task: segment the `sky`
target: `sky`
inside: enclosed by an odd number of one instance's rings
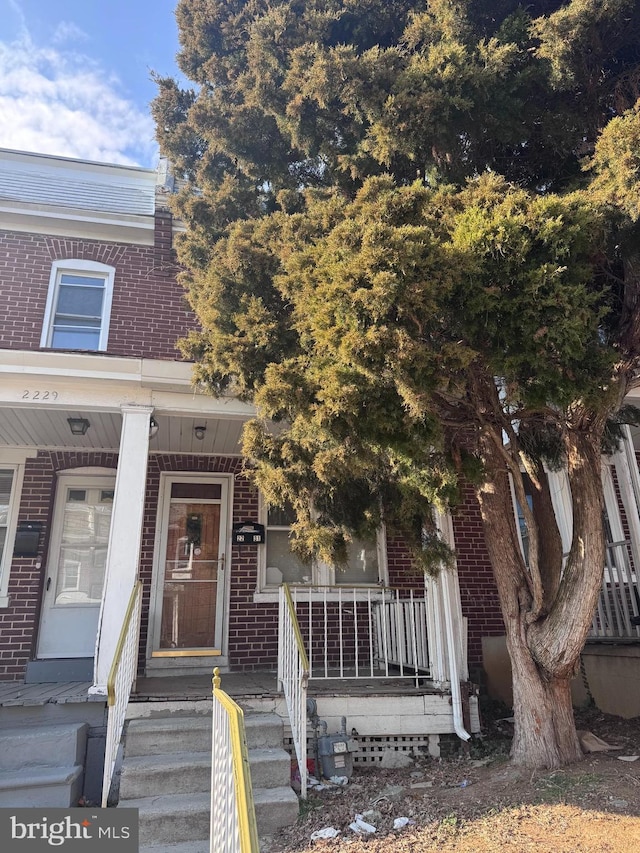
[[[105,162],[155,168],[158,156],[149,104],[155,95],[155,86],[150,78],[152,70],[163,76],[179,76],[174,57],[179,47],[174,12],[177,0],[0,0],[0,147]]]

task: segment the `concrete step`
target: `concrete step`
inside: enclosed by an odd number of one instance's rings
[[[152,755],[185,752],[205,752],[211,750],[211,715],[202,715],[189,716],[169,716],[153,718],[139,718],[128,721],[126,737],[126,755]],[[257,748],[282,747],[283,724],[281,718],[274,714],[252,714],[245,716],[245,729],[248,749]]]
[[[141,846],[165,845],[179,842],[200,841],[209,837],[210,809],[210,795],[206,793],[187,793],[121,800],[118,807],[138,809],[140,830],[139,841]]]
[[[283,742],[283,721],[277,714],[258,713],[245,715],[244,719],[247,744],[249,750],[253,749],[270,748],[282,748]]]
[[[138,853],[210,853],[210,844],[208,839],[199,841],[194,840],[190,841],[169,844],[151,845],[146,845],[139,847]],[[264,837],[263,839],[259,839],[260,851],[267,850],[271,850],[271,838]]]
[[[211,715],[204,715],[180,716],[176,715],[153,718],[141,718],[130,720],[126,729],[125,757],[134,756],[180,753],[211,752]]]
[[[128,756],[123,765],[120,783],[120,799],[129,799],[176,793],[202,792],[210,790],[211,758],[209,753],[180,753],[146,756]],[[249,749],[249,760],[253,788],[262,788],[276,787],[289,784],[290,776],[290,757],[283,748]]]
[[[289,785],[280,787],[254,789],[253,793],[258,833],[260,837],[273,835],[283,827],[294,824],[298,818],[299,810],[299,804],[298,797]]]
[[[140,846],[139,853],[210,853],[210,848],[209,839],[199,841],[195,840],[184,842],[155,845],[148,845]]]
[[[191,793],[122,800],[118,807],[138,809],[140,825],[140,848],[146,846],[163,846],[188,842],[201,842],[209,836],[210,806],[210,794],[196,794]],[[298,799],[294,791],[288,786],[253,790],[258,833],[261,837],[272,835],[284,826],[294,824],[298,816]]]
[[[0,732],[0,772],[16,770],[31,767],[70,767],[84,764],[88,724],[62,724],[33,727],[19,727],[4,729]]]
[[[194,840],[190,841],[167,844],[153,845],[146,845],[139,847],[138,853],[210,853],[210,844],[208,839],[198,841]],[[260,851],[267,850],[271,850],[272,843],[271,838],[266,836],[259,840]]]
[[[209,752],[181,753],[155,755],[127,756],[122,768],[120,783],[120,799],[135,799],[159,795],[209,791],[211,781],[211,756]]]
[[[291,760],[289,754],[282,748],[272,748],[250,749],[248,754],[252,784],[252,789],[269,788],[284,786],[290,786],[291,770]]]
[[[22,768],[18,770],[3,771],[0,775],[0,807],[6,808],[33,807],[53,807],[66,808],[76,805],[82,793],[83,775],[83,766],[78,765],[70,767],[49,767],[45,766]]]
[[[211,768],[211,715],[185,716],[175,715],[155,718],[139,718],[131,720],[127,729],[120,787],[120,807],[138,808],[140,818],[140,849],[149,853],[202,853],[208,853]],[[298,800],[290,785],[290,757],[282,747],[283,725],[281,718],[273,714],[248,714],[244,720],[247,740],[258,831],[261,836],[271,835],[283,826],[295,822],[298,814]]]

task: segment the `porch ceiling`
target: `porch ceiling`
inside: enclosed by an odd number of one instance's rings
[[[72,449],[119,450],[122,417],[119,413],[75,410],[0,407],[0,447],[26,447]],[[240,439],[243,420],[208,418],[201,415],[184,417],[164,415],[158,411],[154,416],[159,426],[158,434],[150,440],[150,452],[209,454],[240,454]],[[86,417],[91,425],[84,436],[71,435],[67,417]],[[203,439],[196,438],[195,427],[206,426]]]

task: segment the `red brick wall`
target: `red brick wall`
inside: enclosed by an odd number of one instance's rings
[[[230,607],[228,615],[229,659],[233,670],[247,670],[277,666],[277,603],[254,603],[253,598],[257,586],[258,546],[234,546],[225,571],[230,572]],[[147,491],[144,514],[140,567],[144,588],[144,600],[140,648],[140,667],[144,666],[160,478],[162,472],[234,473],[233,523],[258,519],[258,495],[241,473],[241,460],[236,457],[214,457],[168,454],[151,454],[149,461]],[[481,664],[481,636],[504,633],[491,568],[486,554],[480,516],[470,491],[462,514],[454,520],[463,611],[469,620],[469,653],[471,666]],[[10,608],[0,610],[0,680],[20,679],[33,652],[39,615],[38,608],[46,569],[45,552],[40,570],[36,568],[37,558],[14,559],[9,584]],[[87,466],[116,468],[116,453],[39,451],[36,457],[27,461],[19,521],[43,521],[44,529],[41,547],[46,548],[56,471]],[[390,537],[388,543],[389,584],[394,587],[422,590],[423,576],[412,569],[406,549],[401,541]]]
[[[34,558],[14,558],[9,579],[9,607],[0,609],[0,680],[22,680],[26,666],[34,651],[39,614],[40,600],[46,574],[46,551],[55,483],[55,473],[62,470],[88,466],[115,468],[117,463],[117,455],[113,453],[39,451],[35,457],[26,461],[22,498],[19,513],[19,522],[38,521],[43,524],[40,546],[41,556]]]
[[[277,665],[277,631],[278,603],[257,604],[252,601],[257,586],[258,546],[233,546],[225,570],[230,572],[230,607],[228,616],[229,654],[230,666],[236,670],[249,670]],[[231,457],[202,457],[186,455],[153,454],[149,461],[147,495],[145,509],[141,564],[141,577],[144,584],[143,612],[139,663],[143,667],[148,633],[148,615],[160,478],[162,472],[198,471],[204,473],[235,473],[234,484],[233,523],[249,520],[258,521],[258,494],[241,474],[242,459]]]
[[[482,665],[482,636],[502,636],[505,631],[492,569],[486,548],[480,511],[471,488],[466,488],[463,503],[453,519],[457,563],[463,615],[468,618],[468,655],[470,668],[477,667]]]
[[[180,358],[175,346],[176,340],[196,325],[194,317],[186,303],[182,289],[175,281],[176,268],[170,250],[171,226],[168,214],[160,212],[156,217],[156,245],[151,247],[0,231],[0,299],[3,309],[0,325],[0,349],[39,349],[52,262],[56,260],[71,259],[91,260],[116,267],[107,355],[175,360]]]
[[[44,527],[41,542],[42,556],[37,558],[17,558],[13,561],[9,584],[10,608],[0,610],[0,680],[23,679],[26,664],[35,650],[40,598],[46,573],[46,549],[57,471],[88,466],[115,468],[117,464],[117,453],[39,451],[36,458],[27,460],[18,521],[41,521]],[[257,581],[257,546],[234,546],[226,570],[231,572],[231,605],[229,615],[229,640],[231,664],[237,669],[249,669],[275,665],[277,658],[277,604],[253,604],[253,596]],[[145,504],[140,566],[140,572],[144,585],[144,606],[141,631],[140,666],[144,665],[148,628],[149,604],[160,478],[161,472],[238,473],[242,464],[239,458],[152,454],[149,460],[147,492]],[[258,493],[239,474],[234,481],[233,521],[258,520]]]

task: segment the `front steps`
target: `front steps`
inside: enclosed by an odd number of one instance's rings
[[[65,808],[76,805],[82,794],[84,766],[88,725],[80,723],[27,727],[3,728],[0,733],[0,807],[58,807]]]
[[[175,715],[152,718],[139,718],[130,721],[127,729],[121,778],[119,807],[136,807],[139,811],[141,853],[209,853],[211,715],[181,716]],[[281,718],[273,714],[247,714],[244,719],[251,771],[256,817],[260,836],[272,835],[281,827],[295,822],[298,812],[298,800],[290,785],[290,758],[282,747],[283,726]]]

